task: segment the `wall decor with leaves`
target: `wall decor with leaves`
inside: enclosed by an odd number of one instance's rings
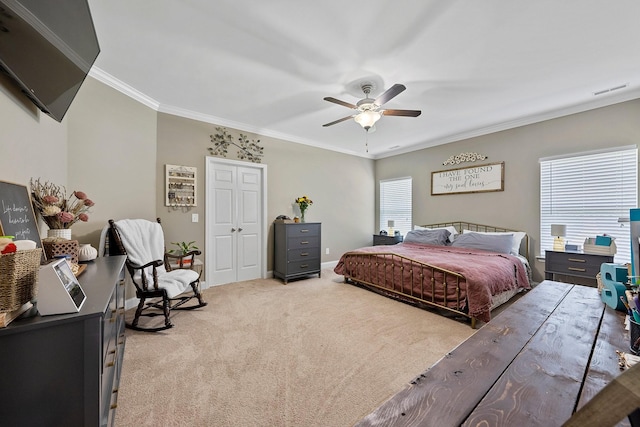
[[[456,165],[465,162],[474,162],[480,160],[484,160],[489,157],[473,152],[463,152],[461,154],[449,157],[442,165]]]
[[[229,145],[232,145],[238,148],[237,155],[238,159],[250,161],[254,163],[261,163],[261,160],[264,154],[264,147],[259,145],[260,141],[259,139],[249,140],[248,136],[241,133],[235,139],[237,142],[234,141],[234,137],[223,127],[215,127],[216,133],[210,136],[213,147],[207,147],[210,154],[214,156],[218,156],[227,157]]]

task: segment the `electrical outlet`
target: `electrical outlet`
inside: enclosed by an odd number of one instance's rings
[[[197,223],[199,221],[199,217],[197,213],[193,213],[192,216],[192,221],[193,223]]]
[[[330,254],[330,249],[328,248],[326,248],[325,253],[325,254],[329,255],[327,254]]]

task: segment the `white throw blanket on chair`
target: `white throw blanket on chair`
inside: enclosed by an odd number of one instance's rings
[[[129,261],[140,266],[156,260],[163,260],[165,247],[163,231],[160,223],[140,219],[124,219],[115,222]],[[178,269],[167,272],[164,266],[159,266],[157,270],[158,276],[158,287],[166,289],[170,299],[182,293],[190,287],[190,283],[198,279],[199,275],[196,271],[187,269]],[[146,271],[147,277],[150,282],[153,280],[152,267],[148,267]],[[140,274],[135,276],[138,278]]]

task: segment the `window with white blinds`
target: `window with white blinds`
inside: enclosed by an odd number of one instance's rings
[[[630,261],[630,233],[628,224],[620,223],[619,218],[628,218],[630,209],[637,207],[637,146],[631,146],[596,152],[581,153],[567,157],[544,158],[540,160],[540,236],[541,254],[553,248],[554,236],[551,236],[551,224],[566,224],[565,243],[574,244],[582,247],[586,238],[606,234],[615,238],[617,249],[615,261],[621,263]]]
[[[404,237],[412,228],[412,177],[387,180],[380,180],[380,210],[379,214],[380,220],[380,230],[388,230],[388,220],[394,220],[394,230],[399,230]]]

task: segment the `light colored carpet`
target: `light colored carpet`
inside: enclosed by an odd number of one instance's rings
[[[321,277],[284,283],[271,279],[248,281],[209,288],[203,292],[209,305],[199,310],[173,312],[174,328],[158,333],[145,333],[128,330],[116,415],[116,426],[228,426],[339,427],[352,425],[394,394],[474,332],[467,324],[393,300],[342,282],[342,277],[324,269]]]

